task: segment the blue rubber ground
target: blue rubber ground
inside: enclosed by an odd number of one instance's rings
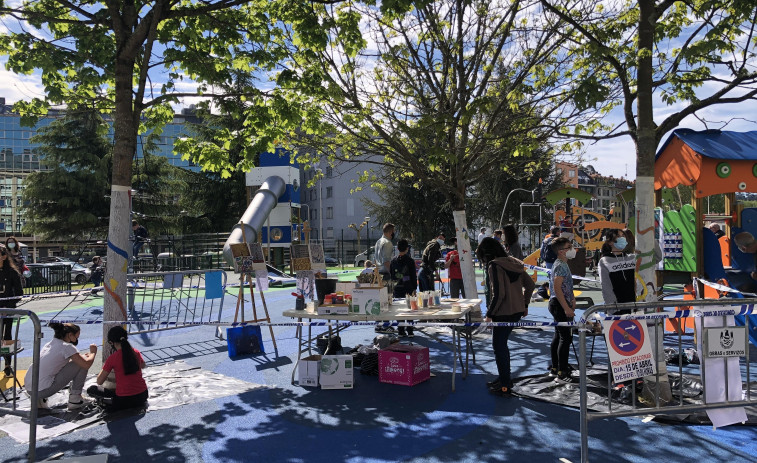
[[[38,442],[38,461],[62,451],[68,457],[107,453],[112,461],[135,462],[398,462],[580,462],[579,412],[575,409],[521,398],[501,398],[488,394],[485,383],[494,377],[495,366],[487,337],[476,340],[477,365],[472,365],[468,379],[457,378],[455,393],[450,388],[452,351],[446,344],[450,337],[418,335],[411,341],[430,347],[432,371],[436,376],[414,387],[383,384],[375,377],[356,376],[353,390],[321,390],[290,385],[297,349],[294,327],[276,327],[279,356],[275,356],[269,334],[263,330],[267,355],[228,359],[224,342],[215,339],[213,327],[197,327],[132,337],[135,346],[141,350],[149,365],[179,359],[207,370],[271,387],[209,401],[152,412]],[[728,462],[757,461],[757,430],[753,427],[731,427],[714,431],[707,426],[643,423],[640,418],[624,418],[590,422],[590,458],[592,462]],[[548,363],[549,332],[514,333],[511,340],[513,376],[542,374]],[[292,305],[291,288],[266,292],[266,298],[273,321],[290,321],[279,314]],[[27,448],[6,437],[0,438],[0,462],[24,461]],[[341,342],[346,347],[369,343],[375,335],[371,327],[346,329]],[[100,325],[82,325],[81,345],[101,342]],[[95,316],[98,308],[82,307],[66,310],[66,318]],[[530,319],[548,319],[545,303],[532,304]],[[227,294],[223,319],[233,317],[235,299]],[[594,358],[600,363],[607,360],[599,340]],[[31,345],[31,338],[21,338],[25,346]],[[45,328],[45,338],[49,339],[52,331]]]

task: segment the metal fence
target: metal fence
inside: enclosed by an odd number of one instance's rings
[[[592,420],[614,417],[624,417],[644,415],[671,415],[736,407],[747,407],[757,405],[757,394],[753,397],[750,386],[749,339],[746,337],[745,358],[745,379],[739,368],[740,379],[746,383],[746,392],[739,394],[740,400],[732,399],[730,393],[725,394],[725,401],[712,402],[708,403],[707,384],[703,379],[701,393],[702,403],[684,403],[683,361],[684,357],[684,347],[693,347],[684,343],[682,329],[676,330],[678,357],[678,388],[672,388],[679,398],[676,402],[665,402],[661,397],[660,381],[670,369],[662,373],[659,364],[655,376],[652,405],[638,407],[635,384],[631,388],[631,406],[617,406],[613,409],[612,388],[612,367],[608,365],[607,411],[589,411],[588,406],[587,367],[587,334],[594,333],[593,319],[598,318],[606,320],[638,320],[642,323],[651,324],[655,334],[654,339],[659,339],[663,331],[662,324],[665,320],[674,321],[685,327],[685,321],[696,317],[703,321],[701,326],[705,326],[704,319],[711,317],[719,317],[722,326],[729,326],[726,319],[730,315],[747,315],[757,313],[754,306],[757,299],[728,299],[666,301],[595,306],[587,309],[578,323],[580,350],[579,358],[580,378],[580,405],[581,461],[588,462],[588,422]],[[625,309],[653,312],[619,316],[606,315],[601,318],[600,312],[616,311]],[[706,378],[706,351],[700,357],[702,379]],[[661,343],[652,344],[653,359],[659,359],[658,352]],[[725,390],[729,392],[728,383],[728,372],[732,365],[725,364]],[[749,317],[745,316],[746,324],[745,334],[749,332]],[[693,339],[688,333],[686,342],[690,343]]]
[[[129,274],[127,295],[128,299],[128,319],[137,323],[129,324],[129,333],[142,333],[193,326],[199,323],[215,323],[221,320],[227,277],[225,270],[205,270]]]
[[[3,321],[7,323],[12,320],[16,323],[16,329],[14,335],[14,339],[19,339],[19,329],[21,324],[19,321],[21,317],[28,317],[32,322],[34,330],[32,376],[32,382],[34,386],[31,390],[27,389],[31,397],[30,410],[21,410],[17,408],[16,403],[17,385],[20,385],[16,377],[17,367],[17,352],[13,355],[12,394],[11,407],[0,407],[0,414],[20,416],[29,419],[29,432],[28,461],[33,463],[36,459],[36,438],[38,411],[38,390],[36,386],[39,382],[40,347],[42,336],[40,320],[34,312],[25,310],[15,309],[0,308],[0,318],[9,317]]]
[[[72,285],[71,266],[67,265],[37,264],[28,264],[30,275],[25,277],[25,281],[24,294],[38,294],[54,292],[70,291]]]

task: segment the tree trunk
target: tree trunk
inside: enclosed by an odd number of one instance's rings
[[[657,301],[658,290],[654,268],[654,164],[657,145],[656,128],[653,115],[653,51],[655,28],[655,0],[640,0],[638,76],[638,109],[636,138],[637,158],[636,201],[637,218],[636,223],[636,246],[638,254],[638,271],[646,294],[645,301]],[[656,356],[660,382],[659,386],[654,376],[644,378],[643,396],[653,402],[658,385],[661,403],[670,402],[672,398],[667,372],[662,341],[663,329],[658,322],[648,324],[650,337]]]
[[[103,283],[105,289],[103,339],[107,340],[107,331],[116,324],[107,322],[127,320],[126,306],[127,302],[127,264],[132,249],[129,241],[130,219],[130,198],[132,159],[136,152],[137,126],[138,119],[133,106],[132,87],[132,79],[135,61],[116,60],[115,90],[116,100],[113,127],[114,135],[113,166],[106,274]],[[103,361],[110,355],[111,351],[104,342],[102,353]]]
[[[457,242],[464,288],[466,299],[476,299],[478,295],[477,291],[475,271],[473,263],[469,230],[467,223],[465,210],[458,210],[453,212]],[[480,319],[480,312],[472,315],[476,319]]]

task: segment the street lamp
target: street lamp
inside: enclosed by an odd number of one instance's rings
[[[364,223],[368,224],[368,229],[366,233],[367,243],[368,247],[366,251],[366,260],[370,260],[370,228],[371,230],[370,221],[370,217],[365,217],[364,219]]]
[[[363,228],[368,224],[369,218],[370,217],[366,217],[364,221],[360,224],[358,225],[354,223],[349,224],[348,227],[354,229],[357,233],[357,249],[359,250],[361,246],[360,245],[360,233]],[[368,257],[366,254],[366,259],[367,261]]]
[[[315,169],[319,174],[318,185],[319,183],[319,238],[322,244],[323,244],[323,200],[322,182],[323,182],[323,170],[319,167]]]

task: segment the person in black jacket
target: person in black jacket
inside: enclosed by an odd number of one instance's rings
[[[4,245],[0,244],[0,308],[15,308],[18,301],[23,294],[20,274],[13,259]],[[0,319],[0,325],[2,325],[2,342],[5,343],[12,340],[12,322],[10,318]],[[12,372],[11,367],[11,356],[9,355],[4,357],[5,361],[5,367],[4,372],[6,376],[11,376]]]
[[[624,251],[628,246],[628,240],[622,230],[612,229],[605,234],[605,241],[601,249],[601,256],[598,267],[601,286],[605,305],[620,303],[636,302],[635,281],[636,255],[628,254]],[[616,314],[626,314],[632,312],[629,310],[612,312]]]
[[[407,240],[402,239],[397,243],[397,248],[399,255],[392,260],[390,266],[391,277],[395,282],[393,293],[393,298],[402,298],[415,292],[417,288],[417,280],[415,262],[409,254],[410,250],[410,246]],[[398,335],[412,337],[414,333],[413,327],[406,328],[401,326],[398,329]]]

